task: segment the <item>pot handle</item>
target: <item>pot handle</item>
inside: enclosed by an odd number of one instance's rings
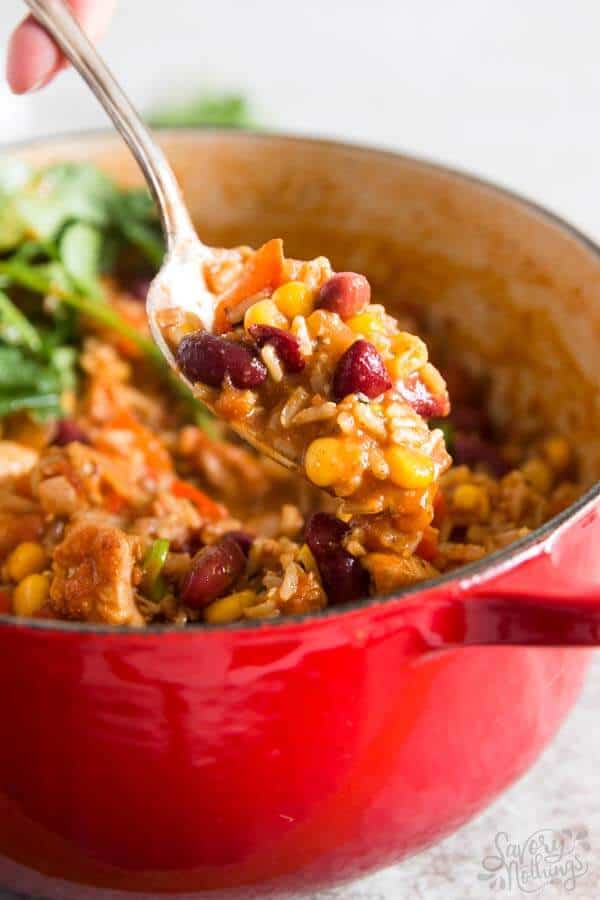
[[[590,504],[567,519],[546,538],[526,550],[516,563],[488,577],[470,579],[459,583],[458,603],[463,612],[464,630],[463,643],[547,646],[600,646],[600,555],[597,549],[600,536],[600,518],[596,499]]]
[[[481,596],[473,593],[464,599],[460,605],[460,628],[458,644],[466,645],[509,645],[558,647],[600,647],[600,587],[594,593],[576,596],[550,595],[540,597],[525,593],[501,594],[492,591]]]
[[[450,586],[438,585],[404,606],[405,621],[420,645],[432,649],[485,645],[508,646],[600,646],[600,554],[597,549],[600,538],[600,518],[595,500],[570,517],[541,541],[525,549],[508,563],[462,579]]]

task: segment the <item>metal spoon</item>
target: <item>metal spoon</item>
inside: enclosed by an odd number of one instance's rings
[[[128,98],[81,28],[64,0],[25,0],[35,19],[44,27],[91,89],[132,151],[155,199],[166,241],[167,251],[163,265],[151,284],[147,298],[147,313],[152,335],[162,354],[174,371],[193,391],[193,386],[181,373],[157,323],[157,313],[169,308],[192,311],[207,331],[212,331],[217,298],[208,290],[203,271],[214,250],[201,242],[197,235],[172,168]],[[229,423],[241,436],[263,453],[290,468],[298,466],[298,460],[286,457],[261,441],[260,437],[246,426]]]

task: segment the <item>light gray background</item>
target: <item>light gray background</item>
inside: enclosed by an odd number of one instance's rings
[[[255,0],[251,3],[199,0],[123,0],[102,49],[136,102],[146,111],[158,101],[193,93],[201,86],[242,90],[253,98],[258,119],[269,126],[304,133],[343,137],[420,154],[488,176],[552,208],[595,237],[600,239],[600,4],[595,0],[504,0],[500,2],[425,0],[413,4],[399,0],[302,0]],[[480,900],[485,897],[532,897],[518,892],[494,894],[476,877],[498,831],[506,831],[517,842],[539,829],[584,826],[590,831],[589,872],[573,892],[547,887],[542,896],[594,900],[600,896],[600,665],[595,662],[581,701],[559,736],[532,771],[477,820],[440,845],[404,864],[337,891],[319,895],[318,900]],[[63,74],[55,85],[32,98],[13,98],[0,87],[0,139],[7,141],[32,135],[105,124],[103,114],[73,74]],[[3,0],[0,26],[4,35],[22,11],[19,0]]]

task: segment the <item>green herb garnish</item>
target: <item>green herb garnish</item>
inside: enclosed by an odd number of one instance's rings
[[[0,290],[0,338],[6,343],[12,345],[22,345],[33,353],[37,353],[41,348],[41,339],[38,332],[4,291]]]
[[[24,410],[39,418],[63,416],[61,405],[64,392],[75,388],[80,336],[78,321],[82,314],[133,342],[147,360],[163,374],[178,395],[186,401],[199,424],[208,426],[211,417],[180,380],[173,377],[156,345],[128,323],[105,301],[100,278],[103,273],[113,270],[122,256],[137,256],[143,265],[157,269],[165,252],[159,224],[152,201],[145,190],[121,190],[97,168],[87,164],[61,164],[36,172],[10,160],[0,160],[0,417]]]
[[[149,547],[144,557],[142,565],[144,573],[142,584],[143,589],[148,597],[155,602],[159,602],[164,596],[167,590],[167,586],[162,573],[169,552],[170,542],[166,539],[157,539]]]
[[[74,348],[64,346],[55,348],[47,353],[41,353],[31,356],[18,347],[8,347],[0,344],[0,417],[17,412],[26,411],[33,413],[39,418],[58,417],[62,414],[61,401],[64,391],[74,388],[76,352]]]
[[[443,434],[446,447],[449,453],[452,452],[454,441],[454,428],[451,422],[447,419],[432,419],[429,423],[430,428],[433,429],[437,428],[441,430]]]
[[[168,106],[158,110],[149,117],[150,125],[160,127],[183,127],[206,126],[236,128],[246,128],[255,127],[245,98],[237,94],[203,94],[181,104]]]

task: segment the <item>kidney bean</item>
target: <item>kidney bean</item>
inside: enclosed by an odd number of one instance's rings
[[[73,442],[77,442],[88,445],[90,444],[90,440],[88,436],[80,426],[75,421],[68,419],[63,419],[56,422],[56,429],[52,443],[58,446],[65,446]]]
[[[247,557],[254,540],[254,536],[242,530],[234,530],[226,534],[226,537],[237,542],[244,554],[245,554]]]
[[[326,513],[315,513],[308,521],[305,535],[306,541],[317,563],[322,582],[330,603],[337,604],[355,601],[367,595],[369,590],[369,576],[356,557],[354,557],[343,547],[341,541],[350,528],[335,517]]]
[[[206,547],[194,558],[192,566],[182,585],[181,597],[184,604],[195,609],[200,609],[229,591],[245,569],[246,559],[238,541],[227,535],[217,543]]]
[[[329,602],[333,605],[348,603],[356,601],[368,595],[370,581],[368,572],[363,568],[359,560],[341,548],[330,552],[318,562],[319,571]]]
[[[452,408],[451,421],[454,428],[458,431],[465,431],[483,433],[489,431],[489,422],[485,410],[469,405],[457,405],[453,403]]]
[[[446,416],[450,410],[450,404],[447,392],[440,395],[433,395],[417,373],[413,373],[402,381],[397,382],[396,387],[397,391],[416,413],[426,419]]]
[[[305,536],[307,544],[315,556],[340,545],[345,535],[349,531],[349,526],[333,515],[322,512],[312,514],[306,525]]]
[[[286,372],[294,374],[304,370],[305,362],[300,349],[300,343],[296,336],[288,332],[273,326],[263,325],[252,325],[249,329],[250,334],[260,348],[267,344],[272,344]]]
[[[332,387],[333,397],[338,402],[350,393],[361,393],[372,399],[383,393],[391,387],[392,383],[381,356],[372,344],[361,339],[352,344],[339,360],[334,373]]]
[[[242,389],[257,387],[263,383],[267,376],[267,369],[257,355],[253,347],[202,331],[198,331],[184,337],[178,347],[176,353],[176,361],[184,375],[191,381],[198,382],[214,387],[221,387],[227,375],[235,387]]]
[[[343,319],[348,319],[363,311],[370,301],[371,295],[371,290],[369,282],[363,275],[351,272],[339,272],[323,284],[319,292],[316,305],[329,311],[337,313]]]
[[[145,274],[136,274],[128,281],[126,286],[129,293],[135,298],[141,301],[145,302],[147,297],[148,291],[153,278],[153,276]]]
[[[453,442],[452,455],[455,465],[472,465],[485,464],[495,476],[500,477],[509,470],[509,465],[502,457],[498,449],[490,442],[475,434],[456,433]]]

